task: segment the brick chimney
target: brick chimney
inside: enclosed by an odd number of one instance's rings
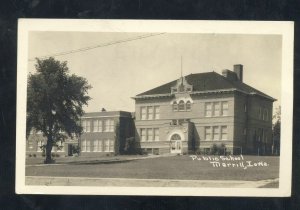
[[[239,64],[235,64],[237,65],[234,65],[234,72],[236,73],[237,77],[240,82],[243,82],[243,65]]]

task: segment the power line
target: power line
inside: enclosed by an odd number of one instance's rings
[[[160,33],[143,35],[131,38],[124,39],[111,42],[100,44],[93,46],[86,47],[73,50],[65,51],[63,52],[46,55],[40,57],[38,58],[42,58],[41,59],[50,57],[61,56],[76,53],[84,51],[92,50],[92,49],[104,47],[113,45],[123,43],[137,40],[146,38],[161,35],[166,33],[164,32],[165,33]],[[30,61],[35,61],[35,58],[31,58],[27,60]]]

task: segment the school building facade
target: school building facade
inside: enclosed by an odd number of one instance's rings
[[[100,112],[92,112],[86,113],[81,117],[80,122],[83,128],[82,135],[78,138],[67,138],[64,142],[60,141],[52,149],[52,154],[57,157],[71,156],[75,155],[86,156],[92,156],[115,155],[123,152],[127,138],[134,136],[134,130],[132,113],[123,111],[102,111]],[[26,152],[27,156],[32,157],[44,155],[43,146],[46,145],[46,138],[39,132],[32,131],[27,139]]]
[[[221,75],[215,72],[211,72],[195,74],[191,74],[137,95],[134,97],[135,103],[135,112],[136,140],[141,149],[146,152],[155,154],[170,153],[192,153],[196,151],[209,153],[213,145],[224,145],[227,154],[267,154],[271,153],[272,143],[272,117],[273,103],[275,99],[244,83],[243,82],[243,66],[239,64],[233,66],[233,71],[229,70],[223,70]]]

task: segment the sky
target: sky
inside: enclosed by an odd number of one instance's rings
[[[165,33],[149,37],[88,50],[54,57],[61,61],[67,61],[70,73],[86,78],[93,88],[89,90],[90,100],[88,106],[84,107],[85,112],[96,112],[104,108],[108,111],[134,111],[134,101],[131,97],[179,78],[181,73],[181,56],[182,58],[182,71],[184,76],[193,73],[209,72],[214,71],[221,74],[223,69],[233,70],[233,64],[240,64],[244,66],[243,79],[245,83],[277,99],[273,106],[277,108],[281,102],[281,71],[282,49],[282,37],[278,35],[201,34],[197,33]],[[147,33],[67,32],[59,32],[35,31],[29,33],[28,48],[29,59],[46,56],[57,53],[129,39],[147,35]],[[35,73],[35,60],[28,60],[28,72]]]

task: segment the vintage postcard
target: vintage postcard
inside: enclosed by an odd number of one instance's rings
[[[245,196],[286,197],[291,195],[293,91],[293,22],[231,21],[117,20],[94,20],[20,19],[18,27],[17,115],[16,162],[16,193],[25,194],[139,195],[200,196]]]

